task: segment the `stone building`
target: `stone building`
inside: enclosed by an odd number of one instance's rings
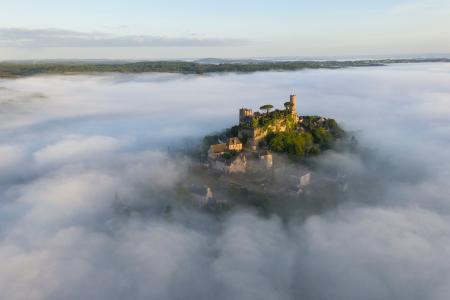
[[[262,161],[265,168],[267,169],[271,169],[273,166],[273,157],[271,152],[267,150],[265,150],[261,152],[260,151],[259,156],[260,160]]]
[[[241,108],[239,111],[239,117],[238,136],[229,138],[228,143],[223,143],[211,145],[208,152],[208,160],[211,167],[217,170],[227,173],[231,173],[246,172],[248,160],[250,168],[265,170],[273,168],[273,160],[271,152],[263,149],[259,149],[260,142],[271,132],[283,132],[288,130],[289,126],[296,125],[299,121],[297,111],[296,95],[290,95],[289,101],[290,105],[286,105],[286,110],[276,110],[270,113],[264,113],[254,112],[248,108]]]
[[[221,157],[227,150],[227,144],[223,143],[219,144],[215,144],[211,145],[208,151],[208,158],[211,159],[217,159]]]
[[[291,96],[290,94],[290,101],[291,105],[290,110],[291,110],[291,114],[295,121],[297,122],[299,121],[299,117],[297,113],[297,106],[296,95],[292,94]]]
[[[233,137],[229,139],[227,143],[214,144],[210,146],[209,150],[208,151],[208,158],[212,159],[216,159],[222,157],[224,153],[229,152],[239,152],[243,150],[243,145],[241,141],[240,141],[238,137]]]
[[[209,164],[211,168],[217,171],[222,172],[227,174],[236,173],[245,173],[247,169],[247,161],[246,157],[244,153],[240,153],[240,154],[228,159],[221,157],[222,158],[211,159],[209,160]]]
[[[239,138],[237,137],[233,137],[228,140],[227,147],[228,151],[242,151],[243,147],[243,145]]]
[[[242,125],[249,121],[250,121],[254,114],[253,113],[251,109],[245,108],[241,108],[239,111],[239,124]]]

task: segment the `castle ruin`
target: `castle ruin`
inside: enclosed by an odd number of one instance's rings
[[[259,126],[259,121],[266,116],[266,114],[257,112],[253,113],[252,109],[244,108],[239,109],[239,129],[238,136],[242,141],[246,141],[246,145],[249,150],[256,151],[260,142],[266,137],[269,132],[282,132],[287,130],[288,124],[288,119],[292,121],[293,125],[297,124],[299,120],[296,109],[297,110],[296,95],[291,94],[288,102],[285,105],[285,110],[276,110],[272,113],[278,113],[283,115],[285,117],[277,118],[272,118],[273,123],[266,126]]]
[[[211,145],[208,152],[208,159],[209,165],[213,168],[226,173],[232,173],[245,172],[249,165],[254,166],[261,165],[263,169],[271,169],[273,164],[271,151],[264,149],[260,149],[260,142],[271,132],[283,132],[298,124],[299,120],[297,113],[296,95],[291,94],[288,102],[284,103],[285,109],[281,110],[277,109],[271,112],[268,109],[266,113],[254,112],[248,108],[241,108],[239,111],[239,116],[238,137],[232,137],[225,143]]]

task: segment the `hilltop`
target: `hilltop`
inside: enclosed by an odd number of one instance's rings
[[[337,123],[334,119],[317,116],[298,116],[297,111],[297,95],[291,95],[288,102],[283,103],[284,109],[274,109],[273,105],[267,104],[260,106],[261,112],[254,112],[248,108],[240,108],[239,113],[239,124],[230,128],[219,134],[205,136],[202,147],[207,154],[208,163],[211,168],[228,173],[242,173],[260,168],[263,163],[263,169],[272,169],[273,161],[272,152],[286,154],[294,161],[299,161],[308,157],[320,154],[323,151],[330,149],[339,141],[346,137],[346,133]]]
[[[297,114],[297,95],[290,95],[289,100],[283,103],[284,109],[276,109],[270,104],[261,105],[259,112],[248,108],[239,108],[239,123],[221,132],[205,136],[203,140],[201,160],[192,166],[185,179],[185,184],[179,187],[178,191],[180,198],[208,209],[221,211],[236,205],[257,207],[264,212],[273,212],[274,210],[287,208],[281,203],[296,203],[302,207],[310,206],[310,209],[321,209],[321,205],[332,205],[327,201],[315,203],[312,199],[323,196],[325,191],[335,196],[333,199],[339,199],[338,195],[346,192],[347,187],[344,175],[338,170],[333,170],[319,176],[316,172],[313,161],[322,153],[331,150],[352,149],[356,144],[356,140],[343,130],[334,119],[318,116],[305,116]],[[307,201],[298,202],[298,198],[309,199],[314,202]]]

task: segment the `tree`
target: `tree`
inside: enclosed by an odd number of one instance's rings
[[[269,104],[267,104],[260,107],[261,110],[265,110],[268,115],[269,111],[273,108],[273,105]]]
[[[309,133],[300,133],[293,131],[283,132],[274,133],[270,134],[267,138],[269,147],[272,151],[290,154],[296,157],[300,158],[304,157],[309,154],[311,149],[313,146],[313,136]]]
[[[259,124],[258,119],[254,118],[252,118],[251,124],[252,128],[257,128]]]
[[[321,149],[330,149],[333,141],[333,137],[332,136],[326,129],[322,128],[314,128],[310,131],[313,137],[315,143],[319,145]]]
[[[284,105],[285,109],[289,111],[292,109],[292,103],[288,101],[289,102],[285,102]]]

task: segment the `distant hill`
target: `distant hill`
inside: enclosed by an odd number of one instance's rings
[[[358,67],[381,66],[389,64],[402,63],[420,63],[443,62],[450,62],[450,58],[423,58],[401,59],[376,59],[354,60],[306,61],[288,61],[230,60],[213,59],[209,58],[192,62],[186,61],[149,61],[133,62],[95,61],[48,61],[44,62],[40,61],[32,62],[6,62],[0,63],[0,77],[7,78],[14,78],[45,74],[75,74],[98,73],[144,73],[148,72],[171,73],[194,74],[233,72],[238,72],[243,73],[265,71],[294,71],[304,69],[332,69],[352,67]]]
[[[202,58],[204,59],[199,59],[194,61],[195,63],[204,64],[216,64],[214,65],[221,64],[255,64],[272,63],[276,62],[276,60],[266,59],[230,59],[210,58]]]

